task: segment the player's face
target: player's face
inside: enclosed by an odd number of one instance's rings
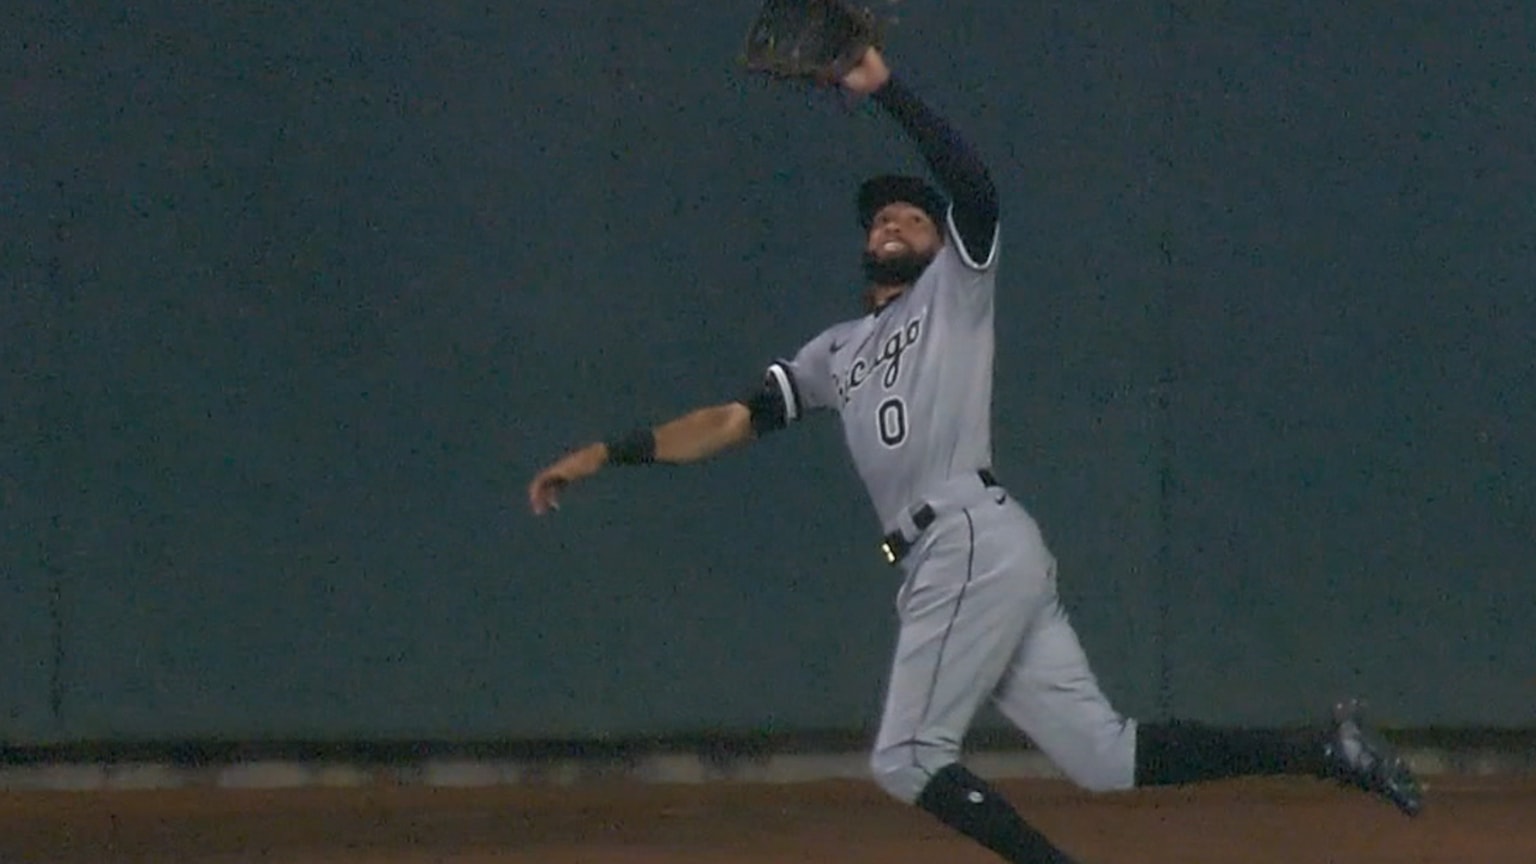
[[[922,208],[903,202],[893,202],[875,213],[867,239],[866,253],[877,259],[885,260],[910,256],[930,261],[937,252],[942,242],[938,227]]]
[[[876,212],[872,220],[863,255],[863,264],[866,276],[873,286],[905,286],[914,283],[935,257],[943,241],[937,227],[922,208],[901,201],[888,205]]]

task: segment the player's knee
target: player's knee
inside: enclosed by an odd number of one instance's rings
[[[870,756],[870,767],[874,782],[888,794],[907,804],[915,803],[932,775],[942,768],[958,760],[958,749],[941,746],[905,744],[899,747],[878,749]]]
[[[1058,764],[1068,779],[1084,790],[1095,793],[1119,792],[1135,788],[1135,765],[1134,734],[1128,741],[1123,734],[1107,734],[1094,742],[1094,746],[1070,758],[1064,759]]]
[[[1098,765],[1078,766],[1066,772],[1069,779],[1080,788],[1093,793],[1105,793],[1123,791],[1133,788],[1133,784],[1118,768]]]

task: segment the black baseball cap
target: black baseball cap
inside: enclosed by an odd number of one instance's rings
[[[885,174],[869,178],[862,183],[858,191],[857,206],[860,223],[866,232],[871,227],[874,216],[881,208],[896,202],[908,203],[924,211],[942,231],[948,208],[948,200],[931,185],[919,177],[904,175]]]

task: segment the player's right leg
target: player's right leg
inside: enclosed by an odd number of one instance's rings
[[[959,763],[960,745],[977,709],[994,689],[1042,600],[1044,575],[1050,563],[1042,545],[998,541],[998,533],[976,530],[999,517],[1000,505],[990,503],[930,529],[930,541],[909,566],[912,575],[900,596],[901,624],[881,724],[870,764],[876,781],[891,795],[928,812],[946,825],[1011,861],[1023,864],[1072,864],[1070,859],[1023,819],[998,792]]]

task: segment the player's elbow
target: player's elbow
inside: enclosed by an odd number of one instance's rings
[[[750,413],[744,405],[736,402],[729,402],[708,409],[709,424],[707,455],[712,455],[729,450],[749,442],[753,437],[753,432]]]
[[[749,440],[751,436],[750,416],[744,407],[733,402],[696,410],[684,417],[659,429],[657,437],[657,457],[659,461],[677,464],[684,464],[705,460]]]
[[[742,443],[752,438],[754,434],[751,411],[746,405],[740,402],[733,401],[719,407],[722,433],[729,443]]]

